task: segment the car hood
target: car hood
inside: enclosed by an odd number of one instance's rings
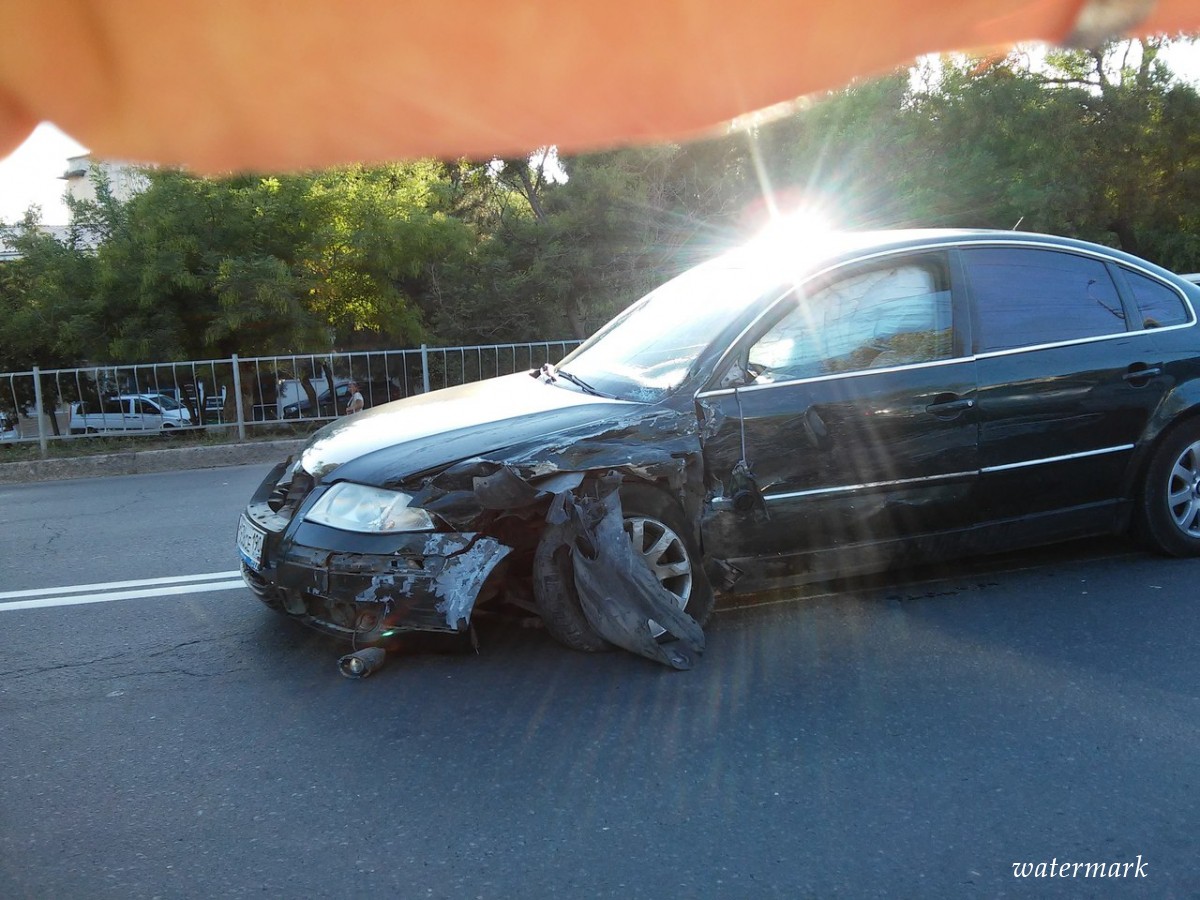
[[[545,435],[626,413],[644,404],[592,396],[560,384],[550,384],[525,372],[402,399],[336,421],[318,431],[302,451],[299,462],[303,469],[321,480],[336,472],[337,479],[370,484],[391,484],[417,473]]]

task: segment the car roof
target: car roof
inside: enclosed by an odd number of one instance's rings
[[[812,229],[806,232],[793,232],[783,227],[777,232],[769,230],[755,240],[713,261],[717,265],[731,267],[768,264],[790,274],[810,273],[877,253],[884,254],[928,247],[985,244],[1029,245],[1099,254],[1152,272],[1160,276],[1178,280],[1180,276],[1150,262],[1114,248],[1082,240],[1046,234],[995,229],[913,229],[838,231]]]

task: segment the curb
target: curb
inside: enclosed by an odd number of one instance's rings
[[[115,476],[279,462],[305,445],[307,439],[301,439],[136,451],[131,451],[86,457],[32,460],[0,464],[0,484],[53,481],[80,478]]]

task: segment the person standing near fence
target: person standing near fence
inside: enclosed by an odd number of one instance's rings
[[[351,381],[348,385],[348,394],[349,398],[345,414],[350,415],[360,411],[364,408],[364,399],[361,393],[357,382]]]

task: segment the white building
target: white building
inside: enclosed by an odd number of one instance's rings
[[[95,168],[106,175],[114,198],[123,202],[145,189],[148,185],[148,180],[140,168],[124,162],[107,160],[94,160],[90,153],[69,158],[67,169],[61,178],[67,182],[67,191],[73,199],[91,201],[96,199],[95,186],[90,176]]]
[[[106,175],[114,198],[122,203],[148,187],[148,180],[140,167],[117,161],[94,160],[89,153],[68,158],[67,170],[59,177],[67,182],[67,192],[75,200],[93,201],[97,198],[92,176],[93,169],[97,169]],[[0,230],[0,262],[18,258],[20,254],[6,242],[4,233]],[[69,226],[55,225],[43,225],[42,230],[60,241],[66,240],[70,232]],[[97,238],[84,234],[84,245],[94,250]]]

